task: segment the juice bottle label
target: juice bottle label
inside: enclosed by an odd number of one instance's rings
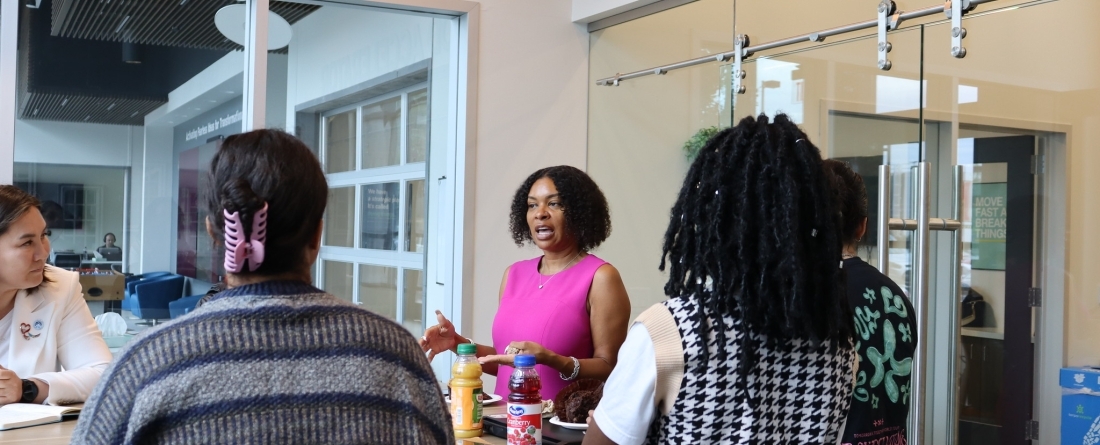
[[[482,429],[482,405],[481,398],[482,388],[472,387],[451,387],[451,403],[450,408],[454,429],[473,430]]]
[[[517,404],[509,403],[507,407],[507,443],[510,445],[542,445],[542,439],[541,430],[542,428],[542,403],[530,404]]]

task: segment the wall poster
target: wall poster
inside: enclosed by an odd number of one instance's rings
[[[993,270],[1005,270],[1007,223],[1007,183],[974,183],[972,187],[971,230],[971,263],[972,269]]]

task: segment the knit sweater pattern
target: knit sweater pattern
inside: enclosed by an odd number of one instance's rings
[[[454,444],[450,416],[431,368],[412,335],[396,323],[303,283],[286,281],[252,284],[226,290],[187,315],[147,331],[132,341],[110,366],[85,405],[73,435],[72,444],[354,444]]]

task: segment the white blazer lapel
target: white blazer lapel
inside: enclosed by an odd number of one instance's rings
[[[39,289],[36,293],[28,295],[26,290],[22,290],[17,294],[15,303],[12,313],[12,327],[8,361],[8,367],[21,376],[32,375],[42,359],[42,351],[48,340],[49,324],[53,322],[51,311],[47,310],[53,304],[48,304],[42,293],[46,289]]]

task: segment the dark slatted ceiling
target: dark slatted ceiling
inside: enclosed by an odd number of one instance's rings
[[[20,92],[19,118],[24,119],[98,123],[144,126],[144,116],[158,107],[164,104],[164,100],[148,99],[122,98],[27,92]]]
[[[53,0],[51,35],[55,36],[108,41],[126,41],[145,44],[216,50],[238,50],[242,47],[225,38],[215,27],[214,16],[221,7],[239,3],[233,0],[119,0],[112,1],[91,0]],[[293,24],[321,6],[276,1],[271,1],[270,10]]]

